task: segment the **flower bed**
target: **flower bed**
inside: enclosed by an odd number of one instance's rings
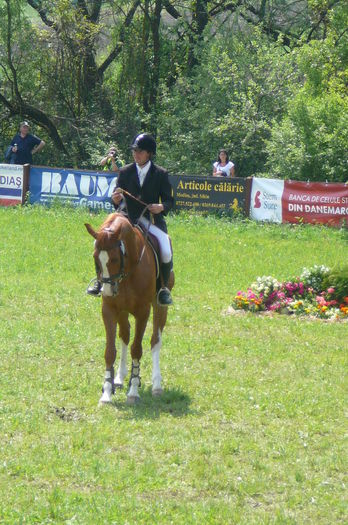
[[[338,270],[331,270],[327,267],[316,265],[310,269],[304,268],[300,276],[286,281],[280,282],[274,278],[269,276],[258,277],[256,281],[245,291],[239,291],[234,298],[233,307],[236,309],[254,312],[274,312],[308,316],[325,319],[348,319],[348,267]]]

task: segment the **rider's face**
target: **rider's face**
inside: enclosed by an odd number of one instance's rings
[[[143,150],[135,148],[135,149],[132,150],[134,161],[140,166],[142,166],[146,164],[150,159],[150,153],[145,150]]]

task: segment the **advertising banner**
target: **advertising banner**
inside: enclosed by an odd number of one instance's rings
[[[0,206],[10,206],[22,204],[25,194],[25,189],[23,169],[23,165],[5,164],[0,164]]]
[[[104,210],[110,213],[114,210],[110,197],[115,186],[117,178],[114,174],[105,172],[101,173],[97,172],[55,168],[38,167],[30,167],[30,183],[29,187],[30,195],[30,203],[50,204],[55,201],[69,203],[75,206],[81,206],[96,210]]]
[[[247,186],[246,179],[242,178],[208,177],[182,176],[174,176],[170,176],[170,181],[173,187],[175,199],[175,209],[189,209],[199,211],[231,212],[245,211],[246,189]]]
[[[261,178],[253,178],[250,199],[250,218],[259,221],[266,221],[280,223],[282,222],[282,198],[284,186],[284,181],[282,180],[267,179]]]
[[[348,224],[348,185],[341,183],[327,183],[291,181],[285,181],[282,204],[283,221],[293,223],[317,223],[336,225]]]
[[[75,206],[82,206],[97,210],[104,210],[111,213],[114,209],[111,200],[111,194],[116,184],[117,178],[114,174],[107,172],[100,172],[41,167],[30,167],[30,203],[50,204],[55,201],[67,202]],[[170,180],[173,187],[176,202],[175,209],[191,209],[203,211],[244,211],[246,195],[246,180],[242,178],[232,178],[234,179],[181,176],[170,176]]]

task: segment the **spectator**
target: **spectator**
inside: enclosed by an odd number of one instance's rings
[[[235,173],[235,168],[233,162],[229,161],[229,157],[227,152],[225,149],[221,149],[218,155],[218,159],[213,165],[213,176],[228,177],[234,177]]]
[[[100,164],[106,172],[107,171],[119,172],[119,170],[122,166],[122,162],[121,162],[117,153],[117,148],[114,146],[110,146],[109,150],[107,155],[101,159]]]
[[[27,121],[23,121],[20,125],[20,130],[11,141],[12,151],[14,155],[13,163],[18,164],[32,164],[33,160],[32,155],[37,153],[42,150],[45,145],[45,142],[36,136],[29,133],[30,127],[29,123]]]

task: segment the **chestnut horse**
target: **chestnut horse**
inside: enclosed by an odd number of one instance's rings
[[[116,387],[122,388],[124,380],[127,374],[127,353],[130,335],[129,313],[135,317],[135,333],[131,348],[132,365],[127,396],[127,404],[133,404],[139,401],[140,373],[140,362],[142,355],[142,342],[152,305],[153,311],[153,328],[151,340],[152,359],[153,363],[152,380],[152,395],[159,395],[163,392],[161,384],[160,362],[159,358],[162,340],[162,334],[167,318],[167,307],[157,305],[156,282],[156,266],[155,257],[151,247],[141,231],[132,225],[124,215],[118,213],[114,213],[108,216],[98,231],[94,230],[91,225],[85,224],[88,231],[95,239],[94,257],[99,273],[98,277],[102,283],[102,315],[106,332],[105,364],[106,369],[102,395],[100,399],[100,403],[110,403]],[[119,328],[119,335],[121,342],[121,358],[116,377],[114,375],[114,364],[116,357],[116,348],[115,343],[117,324]],[[172,271],[170,289],[174,284],[174,275]]]

